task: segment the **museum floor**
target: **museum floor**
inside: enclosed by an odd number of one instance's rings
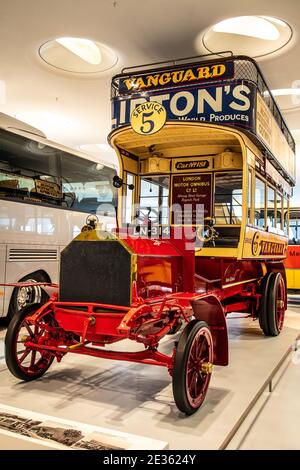
[[[132,436],[146,447],[150,445],[154,448],[185,449],[300,449],[300,436],[297,427],[300,420],[299,388],[300,384],[300,352],[288,352],[300,332],[300,307],[291,303],[286,317],[285,328],[278,338],[266,338],[262,335],[257,322],[247,319],[235,318],[228,320],[230,343],[230,365],[226,368],[214,367],[210,388],[203,406],[196,414],[190,417],[185,417],[179,413],[173,401],[171,381],[165,369],[139,364],[131,364],[69,354],[60,364],[54,364],[42,379],[28,383],[19,382],[7,371],[4,359],[4,328],[0,332],[0,412],[7,409],[14,413],[24,412],[36,418],[36,413],[43,414],[45,420],[60,423],[65,420],[111,430],[116,433]],[[0,439],[0,449],[9,446],[19,448],[20,443],[14,440],[14,436],[8,433],[5,437]],[[286,359],[273,378],[271,394],[267,384],[271,374],[286,354]],[[162,350],[169,350],[173,345],[174,337],[169,337],[162,343]]]

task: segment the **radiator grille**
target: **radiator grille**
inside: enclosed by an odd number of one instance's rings
[[[58,254],[57,249],[33,249],[9,248],[8,253],[8,261],[47,261],[58,260]]]
[[[128,306],[130,305],[131,284],[131,256],[119,241],[114,240],[96,241],[81,241],[75,240],[68,245],[62,252],[61,256],[60,277],[60,301],[69,302],[95,302],[106,304]]]

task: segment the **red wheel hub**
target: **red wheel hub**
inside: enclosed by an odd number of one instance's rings
[[[191,346],[187,361],[186,376],[186,391],[188,400],[191,406],[195,408],[198,408],[204,400],[211,376],[213,358],[212,355],[212,338],[209,330],[205,328],[201,328],[195,337]]]

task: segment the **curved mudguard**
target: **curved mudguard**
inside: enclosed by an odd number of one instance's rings
[[[226,321],[223,308],[218,299],[212,295],[206,297],[192,302],[192,306],[195,318],[198,320],[204,321],[209,325],[213,339],[214,349],[214,364],[224,366],[228,365],[229,359],[228,337]]]
[[[56,294],[58,293],[58,288],[59,288],[58,284],[54,283],[45,282],[41,282],[23,281],[25,282],[7,283],[0,283],[0,286],[14,287],[18,288],[27,287],[41,287],[46,293],[49,297],[51,297]]]

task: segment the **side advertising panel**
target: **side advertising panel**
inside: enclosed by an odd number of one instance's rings
[[[257,92],[256,105],[256,134],[264,143],[269,149],[283,169],[290,175],[293,180],[295,179],[295,157],[293,152],[286,140],[274,117],[261,96]]]
[[[287,254],[288,245],[288,241],[286,237],[260,230],[250,227],[246,227],[246,234],[244,240],[243,253],[242,257],[248,259],[282,259],[286,258]]]
[[[130,96],[126,98],[115,98],[112,102],[112,127],[113,129],[130,124],[130,117],[135,108],[143,103],[154,101],[163,105],[166,111],[166,120],[182,121],[187,120],[217,123],[223,125],[233,125],[254,132],[255,121],[254,119],[255,97],[256,91],[253,85],[244,81],[243,83],[222,83],[222,85],[208,85],[204,87],[192,87],[182,90],[163,90],[159,92],[155,91],[150,93],[144,92],[144,96],[138,95]]]

